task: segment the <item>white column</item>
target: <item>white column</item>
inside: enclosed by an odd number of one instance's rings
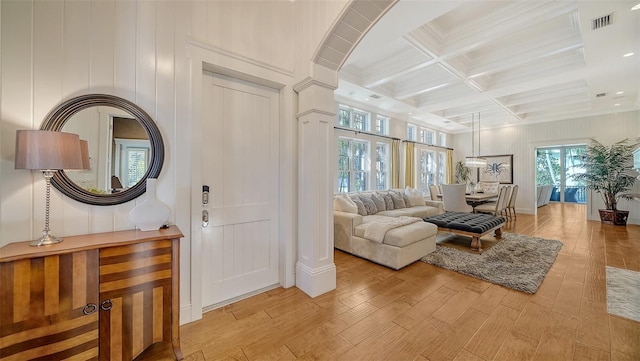
[[[336,86],[325,81],[307,78],[293,88],[298,94],[298,188],[298,259],[296,265],[296,286],[313,298],[336,288],[336,270],[333,254],[334,243],[333,239],[332,184],[336,161],[335,156],[334,124],[335,114],[333,96]]]

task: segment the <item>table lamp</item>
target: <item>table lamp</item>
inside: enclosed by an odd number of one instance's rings
[[[17,130],[16,135],[15,169],[41,170],[45,178],[46,187],[45,227],[40,238],[32,241],[30,246],[40,246],[54,244],[62,241],[62,239],[51,235],[49,225],[50,199],[50,189],[51,179],[56,171],[64,169],[83,169],[82,154],[79,136],[75,134],[55,131],[33,130]]]

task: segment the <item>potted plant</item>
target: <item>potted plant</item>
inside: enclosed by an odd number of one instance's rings
[[[585,185],[586,188],[600,194],[607,208],[599,210],[602,223],[621,225],[626,225],[629,211],[617,210],[618,199],[632,199],[626,192],[632,189],[637,176],[632,169],[633,151],[637,145],[629,144],[627,139],[618,142],[610,146],[605,146],[593,138],[591,144],[587,146],[586,152],[578,156],[586,172],[571,175],[573,179]]]
[[[471,172],[469,168],[465,165],[463,161],[457,161],[455,168],[454,179],[455,183],[460,184],[467,184],[467,193],[471,192],[470,191],[469,186],[473,189],[473,183],[470,177]]]

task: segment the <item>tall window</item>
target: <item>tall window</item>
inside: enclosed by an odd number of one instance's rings
[[[446,138],[447,134],[445,133],[439,133],[439,144],[437,145],[441,146],[446,147]]]
[[[435,144],[435,132],[431,130],[426,129],[424,130],[425,136],[424,142],[428,144]]]
[[[438,184],[443,184],[445,183],[446,175],[446,152],[438,152]]]
[[[376,189],[383,190],[388,188],[389,160],[389,145],[384,143],[377,143],[376,148]]]
[[[338,125],[344,127],[350,128],[363,131],[369,131],[370,127],[369,123],[370,119],[370,114],[366,112],[359,110],[349,108],[341,105],[338,111]]]
[[[416,125],[410,124],[408,124],[407,127],[407,139],[409,140],[416,141],[417,139],[417,129]]]
[[[346,192],[363,191],[367,189],[368,171],[368,164],[367,160],[368,148],[368,142],[352,139],[340,138],[338,141],[338,177],[337,192]]]
[[[377,116],[376,121],[376,132],[379,134],[387,135],[388,134],[388,130],[389,118],[388,118],[381,116]]]
[[[436,184],[436,163],[435,152],[426,150],[420,150],[419,179],[419,184],[421,192],[425,195],[429,193],[429,185]]]

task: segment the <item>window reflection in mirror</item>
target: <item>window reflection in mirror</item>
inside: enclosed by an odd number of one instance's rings
[[[133,116],[120,109],[107,106],[94,106],[80,111],[67,120],[63,127],[63,131],[76,133],[83,139],[88,141],[90,162],[90,169],[81,171],[66,172],[68,177],[76,184],[86,190],[98,194],[107,194],[121,191],[135,185],[141,180],[148,168],[151,154],[151,146],[147,132]]]

